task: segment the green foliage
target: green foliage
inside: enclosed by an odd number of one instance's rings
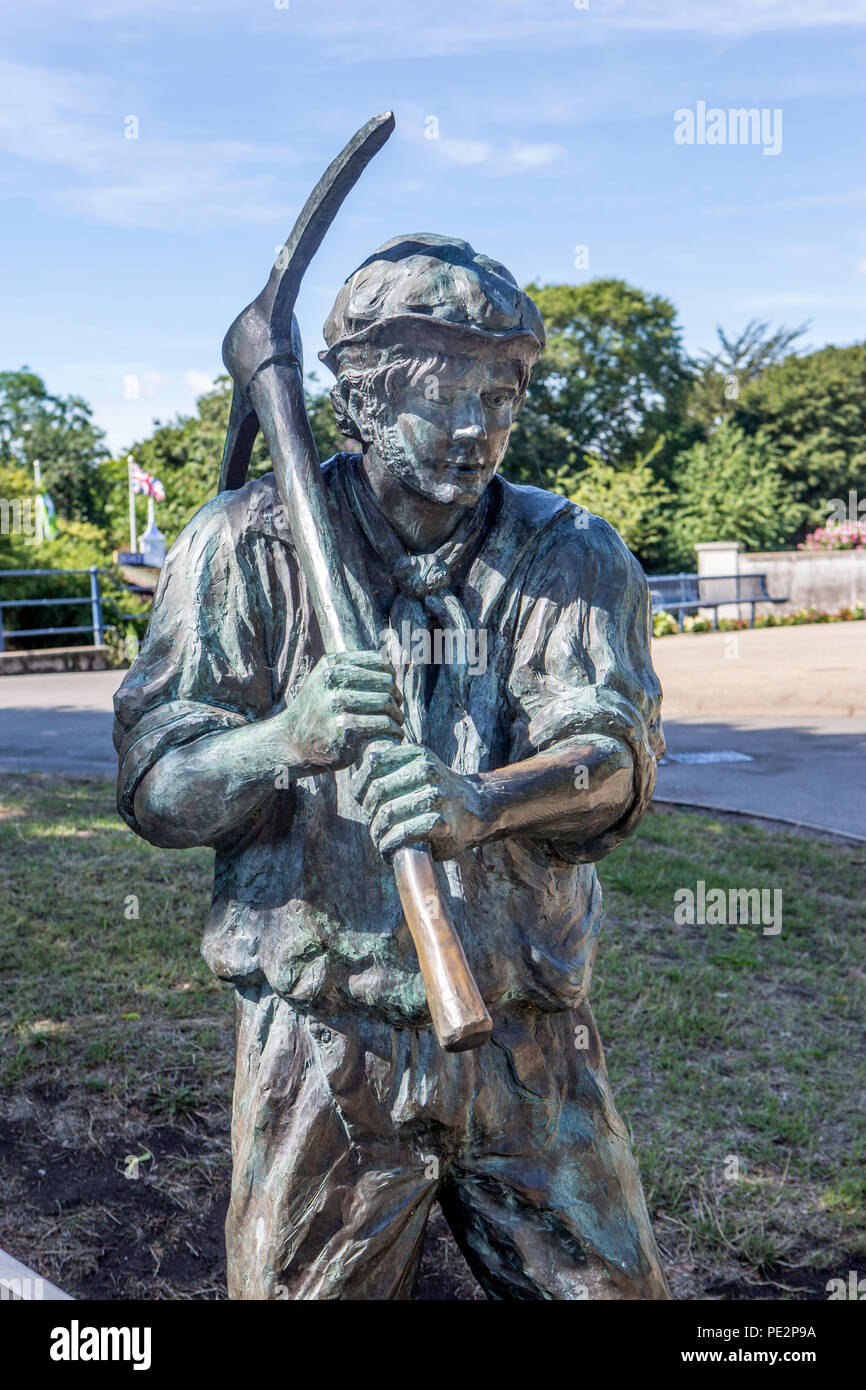
[[[61,523],[55,541],[32,547],[33,567],[48,567],[58,569],[88,568],[93,565],[110,566],[112,562],[111,548],[105,533],[101,528],[89,522],[68,521]]]
[[[59,397],[49,394],[43,380],[26,368],[13,372],[0,372],[0,466],[23,468],[32,480],[34,460],[40,461],[44,488],[52,495],[59,518],[103,525],[105,521],[99,463],[107,457],[103,432],[93,423],[91,408],[78,396]]]
[[[0,570],[85,570],[97,566],[113,572],[110,537],[103,529],[87,521],[61,520],[55,540],[37,544],[35,538],[34,490],[32,478],[22,467],[0,465]],[[90,619],[89,602],[78,606],[65,605],[4,609],[3,622],[7,640],[11,646],[42,647],[73,644],[87,639],[87,634],[59,634],[54,637],[41,635],[14,640],[14,630],[33,627],[58,627],[82,625]],[[0,577],[0,596],[4,600],[56,597],[60,598],[85,597],[89,595],[89,577],[85,574],[65,576],[59,573],[55,576]],[[114,612],[114,602],[123,613],[140,612],[142,603],[129,595],[116,592],[106,576],[102,580],[106,619]]]
[[[659,637],[675,634],[679,631],[679,626],[676,618],[671,614],[663,610],[654,614],[652,619],[653,631],[653,637]]]
[[[691,441],[696,432],[685,416],[691,373],[682,349],[681,334],[673,305],[662,296],[650,295],[617,279],[597,279],[582,285],[526,286],[544,317],[549,343],[535,369],[526,405],[516,425],[504,470],[514,480],[549,487],[561,468],[579,472],[584,454],[592,453],[610,467],[620,468],[642,457],[660,438],[665,441],[653,471],[663,476],[678,442]]]
[[[0,530],[0,569],[77,568],[108,564],[111,560],[110,543],[104,531],[99,526],[87,521],[61,520],[55,540],[37,544],[35,538],[34,487],[32,477],[21,467],[0,464],[0,499],[10,505],[2,507]],[[15,505],[21,503],[20,511]]]
[[[866,1239],[863,1110],[851,1101],[864,1087],[860,1036],[866,1000],[866,946],[862,923],[862,849],[689,812],[664,813],[655,805],[634,835],[602,864],[607,920],[595,969],[593,1006],[609,1050],[611,1078],[623,1116],[638,1137],[648,1204],[671,1267],[681,1270],[683,1297],[712,1298],[722,1282],[741,1277],[744,1295],[776,1298],[801,1280],[825,1298],[826,1270],[846,1270]],[[64,1240],[58,1244],[57,1211],[35,1183],[19,1183],[3,1206],[7,1245],[23,1244],[40,1272],[83,1298],[94,1292],[94,1231],[104,1219],[115,1297],[154,1298],[153,1262],[127,1274],[122,1257],[134,1222],[143,1248],[170,1228],[179,1248],[221,1219],[217,1208],[229,1176],[224,1140],[232,1103],[231,990],[210,975],[195,946],[213,887],[212,853],[206,850],[164,851],[138,840],[118,819],[109,782],[6,776],[0,822],[0,947],[6,969],[0,1079],[32,1102],[40,1123],[29,1132],[27,1162],[44,1167],[58,1148],[50,1117],[62,1092],[64,1132],[77,1145],[73,1192],[64,1209]],[[748,936],[736,927],[681,927],[672,922],[672,892],[699,879],[727,888],[770,882],[783,892],[786,925],[778,937]],[[140,1182],[93,1183],[99,1206],[81,1207],[81,1171],[120,1173],[125,1156],[154,1152],[171,1202],[156,1208],[157,1187]],[[142,1114],[191,1104],[205,1116],[192,1156],[153,1143]],[[172,1260],[170,1279],[156,1287],[161,1297],[201,1297],[207,1252],[191,1266]],[[763,1283],[755,1262],[781,1261],[781,1288]],[[130,892],[140,898],[141,918],[126,921],[123,901]],[[732,1146],[741,1158],[739,1181],[725,1177]]]
[[[694,568],[694,543],[724,535],[757,549],[789,544],[806,517],[823,520],[827,512],[808,511],[833,496],[844,497],[863,471],[866,429],[866,349],[832,349],[800,359],[792,350],[806,326],[790,329],[752,321],[736,336],[717,330],[719,348],[690,362],[683,353],[675,311],[670,302],[615,280],[596,280],[582,286],[527,286],[544,316],[550,340],[536,369],[524,410],[515,427],[504,470],[509,477],[562,491],[612,521],[647,568]]]
[[[761,437],[749,438],[737,425],[725,422],[705,441],[697,442],[677,457],[679,487],[668,542],[669,564],[689,570],[695,566],[695,544],[720,539],[740,541],[750,549],[766,549],[783,545],[802,519],[804,509],[793,500],[777,465],[775,454]]]
[[[736,337],[717,330],[719,347],[691,361],[684,355],[674,305],[615,278],[574,285],[527,286],[544,316],[549,337],[504,461],[506,477],[559,491],[610,520],[648,569],[695,568],[694,543],[723,536],[757,549],[784,546],[827,518],[827,503],[861,487],[866,463],[866,344],[799,355],[791,348],[804,331],[751,322]],[[108,562],[112,550],[128,546],[127,458],[109,459],[84,400],[50,396],[41,378],[24,369],[0,374],[0,498],[33,500],[32,463],[38,457],[59,515],[60,537],[38,562],[57,567]],[[199,507],[216,492],[231,399],[231,382],[223,375],[197,402],[194,413],[160,424],[131,451],[140,467],[160,478],[167,492],[155,515],[170,544]],[[353,445],[338,433],[328,395],[315,389],[307,398],[308,414],[322,459]],[[0,533],[0,568],[36,566],[32,537]],[[250,477],[269,471],[271,465],[260,435],[253,449]],[[139,534],[145,525],[146,499],[137,499]]]
[[[0,517],[0,569],[34,567],[26,557],[32,553],[34,548],[33,539],[35,528],[34,500],[35,494],[32,477],[25,468],[14,464],[0,462],[0,506],[2,510]]]
[[[7,644],[14,647],[41,648],[79,644],[90,640],[87,633],[59,633],[53,636],[41,634],[14,640],[14,631],[20,629],[77,626],[90,622],[89,579],[87,573],[66,575],[60,573],[56,575],[0,577],[0,596],[5,601],[36,598],[83,599],[83,603],[4,609],[3,624]],[[35,544],[31,538],[18,535],[0,538],[6,543],[0,550],[0,569],[86,570],[93,566],[111,569],[111,556],[104,531],[88,522],[62,521],[55,541]],[[122,606],[128,609],[141,606],[124,596]],[[103,580],[103,596],[113,592]],[[106,618],[111,605],[106,605]]]
[[[325,389],[319,390],[317,374],[310,372],[309,377],[310,382],[315,384],[315,391],[306,395],[307,412],[320,457],[324,461],[341,451],[356,451],[361,447],[357,442],[345,439],[337,428],[329,393]]]
[[[114,669],[120,669],[127,668],[131,662],[133,651],[137,654],[139,639],[139,634],[134,631],[130,623],[128,631],[116,624],[109,624],[106,629],[104,642],[110,666]]]
[[[171,544],[181,529],[203,503],[216,494],[231,402],[232,386],[229,376],[219,376],[212,390],[198,398],[195,414],[156,426],[151,436],[133,447],[132,454],[139,466],[160,479],[166,489],[166,501],[157,505],[157,523]],[[107,465],[104,474],[110,498],[106,505],[115,546],[128,547],[127,464],[123,458]],[[345,446],[336,428],[329,398],[325,395],[313,396],[307,395],[308,412],[320,455],[324,460]],[[253,447],[249,476],[256,477],[271,471],[271,463],[260,433]],[[145,523],[146,499],[140,498],[136,504],[140,532]]]
[[[652,462],[660,450],[660,442],[648,455],[618,469],[592,454],[585,456],[586,467],[576,475],[562,470],[554,480],[554,489],[609,521],[647,569],[660,563],[666,554],[669,514],[673,499],[668,486],[653,474]]]
[[[754,624],[755,628],[767,628],[858,621],[864,620],[866,610],[862,604],[856,603],[851,606],[844,606],[835,612],[821,610],[813,606],[785,614],[768,613],[757,617]],[[653,634],[657,637],[674,634],[680,630],[675,618],[667,612],[660,611],[653,616]],[[714,630],[714,624],[708,619],[685,616],[683,629],[684,633],[702,633]],[[728,631],[743,630],[750,626],[748,620],[723,618],[718,621],[718,631]]]
[[[847,499],[849,490],[862,489],[866,469],[866,343],[846,347],[827,347],[803,357],[791,356],[769,368],[743,390],[734,418],[747,434],[758,437],[774,452],[789,495],[803,504],[807,523],[819,524],[827,520],[829,502],[832,498]]]
[[[166,501],[158,504],[156,511],[157,522],[170,544],[199,507],[216,493],[231,401],[231,380],[226,376],[220,376],[212,389],[198,398],[195,414],[177,417],[171,422],[157,423],[149,438],[133,446],[131,451],[136,464],[162,481],[166,491]],[[126,460],[117,464],[114,533],[117,542],[128,546],[128,513]],[[260,435],[253,448],[250,477],[266,472],[270,464]],[[137,500],[139,534],[145,523],[146,498]]]
[[[718,326],[716,332],[719,346],[714,353],[703,352],[693,361],[694,377],[689,406],[690,414],[707,430],[729,418],[734,411],[741,392],[747,384],[759,377],[769,367],[782,361],[795,343],[806,332],[807,323],[791,330],[781,326],[773,331],[769,323],[751,320],[737,337],[730,337]]]

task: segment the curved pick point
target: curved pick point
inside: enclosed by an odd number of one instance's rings
[[[302,277],[319,247],[339,208],[369,162],[391,135],[395,127],[394,113],[389,111],[372,118],[356,133],[326,170],[305,204],[289,236],[276,260],[268,281],[257,302],[266,318],[277,312],[283,317],[293,310]]]
[[[393,112],[387,111],[371,118],[351,139],[323,175],[305,203],[288,239],[276,259],[263,291],[231,325],[223,345],[223,359],[236,383],[221,472],[220,491],[243,486],[259,422],[244,396],[245,379],[241,381],[241,390],[237,389],[239,366],[256,353],[247,351],[254,336],[295,343],[296,330],[292,318],[298,291],[303,276],[341,205],[374,154],[381,148],[396,126]],[[300,358],[299,341],[294,354]]]

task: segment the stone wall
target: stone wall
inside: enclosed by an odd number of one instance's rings
[[[761,552],[744,552],[740,544],[732,542],[714,542],[697,546],[698,574],[725,575],[765,573],[767,591],[772,595],[787,596],[786,602],[777,604],[760,604],[755,608],[758,616],[771,612],[781,615],[812,606],[831,613],[858,602],[866,605],[866,551],[807,552],[803,551]],[[719,609],[720,617],[737,617],[737,605],[726,605]],[[749,619],[749,605],[740,605],[740,616]]]
[[[7,651],[0,654],[0,676],[10,675],[77,671],[108,670],[111,665],[107,648],[101,645],[60,648]]]

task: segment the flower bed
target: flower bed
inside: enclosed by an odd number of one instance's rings
[[[797,546],[798,550],[805,551],[860,550],[866,549],[866,519],[858,521],[831,522],[807,535],[804,541]]]
[[[845,606],[832,613],[812,607],[803,608],[794,613],[779,615],[771,613],[756,618],[754,626],[758,628],[864,620],[866,613],[862,604],[857,603],[851,606]],[[684,619],[684,632],[728,631],[745,629],[751,626],[747,620],[726,618],[720,619],[716,630],[711,619],[689,616]],[[676,617],[662,609],[653,615],[653,636],[659,637],[680,632]]]

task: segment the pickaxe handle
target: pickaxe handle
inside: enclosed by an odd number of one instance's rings
[[[282,500],[287,507],[295,549],[305,576],[326,651],[361,650],[369,644],[351,601],[328,509],[323,473],[306,411],[301,371],[297,363],[275,363],[265,366],[251,381],[246,395],[262,431],[272,461]],[[481,1045],[491,1034],[492,1023],[467,962],[440,886],[430,850],[411,846],[398,850],[393,858],[394,873],[406,920],[415,946],[434,1027],[443,1049],[458,1052]],[[238,403],[239,414],[244,409],[242,396]]]

